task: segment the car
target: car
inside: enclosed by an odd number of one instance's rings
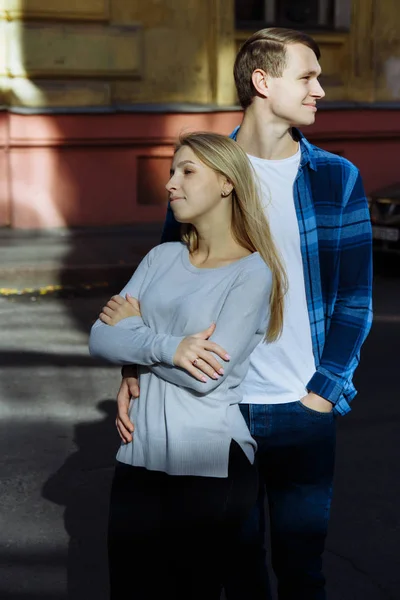
[[[369,195],[369,205],[372,227],[374,245],[374,249],[386,251],[395,251],[400,250],[400,182],[380,189]]]

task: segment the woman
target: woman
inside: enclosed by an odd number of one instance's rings
[[[111,596],[114,600],[130,595],[136,600],[164,597],[208,600],[219,599],[224,571],[235,534],[257,498],[257,478],[254,462],[255,444],[237,406],[241,399],[239,385],[247,371],[251,352],[260,341],[274,341],[281,332],[285,276],[258,197],[251,166],[245,154],[235,142],[224,136],[207,133],[197,133],[184,136],[174,154],[170,180],[166,186],[174,216],[182,225],[182,243],[161,244],[149,252],[119,296],[114,296],[103,310],[91,331],[90,352],[115,364],[139,364],[140,398],[131,402],[130,417],[135,426],[132,442],[120,446],[111,496],[109,531],[109,553]]]

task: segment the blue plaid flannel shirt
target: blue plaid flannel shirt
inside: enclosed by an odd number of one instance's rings
[[[350,402],[357,393],[352,381],[354,372],[359,362],[360,349],[370,329],[372,322],[372,235],[368,205],[358,169],[346,159],[321,149],[308,142],[296,128],[294,132],[300,142],[301,160],[294,186],[294,199],[299,227],[305,286],[316,370],[306,387],[333,403],[335,412],[343,415],[350,411]],[[179,226],[169,206],[162,236],[162,242],[179,240]],[[236,140],[238,126],[230,136]]]

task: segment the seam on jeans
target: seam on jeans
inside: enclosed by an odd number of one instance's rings
[[[333,490],[333,486],[332,484],[329,488],[329,496],[328,501],[325,505],[324,513],[325,529],[325,535],[327,535],[328,528],[331,509]]]
[[[252,406],[251,404],[248,404],[249,423],[249,430],[252,435],[253,423]]]
[[[312,409],[304,405],[301,401],[302,400],[298,400],[297,402],[300,406],[302,410],[309,414],[324,418],[331,417],[333,416],[333,409],[329,412],[323,412]]]

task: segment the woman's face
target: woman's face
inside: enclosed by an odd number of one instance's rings
[[[212,213],[220,204],[223,199],[222,195],[226,186],[226,179],[201,162],[190,148],[183,145],[174,155],[170,173],[171,177],[166,186],[169,193],[169,199],[171,208],[177,221],[183,223],[189,223],[193,224],[201,218]]]

